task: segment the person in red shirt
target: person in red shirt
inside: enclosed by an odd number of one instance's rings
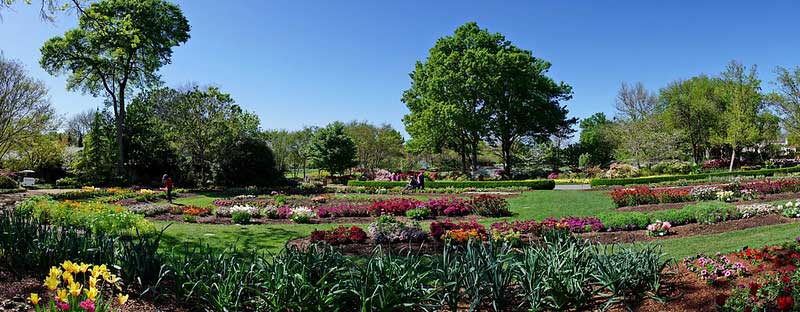
[[[162,178],[162,182],[164,183],[167,195],[168,203],[172,204],[172,201],[171,192],[173,188],[173,182],[171,178],[166,174],[164,174]]]

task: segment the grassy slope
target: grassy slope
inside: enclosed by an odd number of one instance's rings
[[[221,225],[174,223],[165,233],[165,246],[176,246],[184,244],[194,245],[202,243],[218,248],[225,248],[235,241],[239,249],[254,248],[263,251],[277,251],[288,240],[309,235],[313,229],[327,229],[337,226],[329,224],[306,225],[296,224],[274,225]],[[584,191],[532,191],[509,200],[512,210],[517,214],[513,217],[503,219],[532,219],[541,220],[549,217],[578,216],[589,216],[614,210],[614,205],[606,192]],[[800,223],[768,226],[719,234],[662,240],[662,244],[665,252],[674,257],[679,258],[701,252],[706,253],[733,251],[747,245],[758,246],[791,240],[800,235]],[[189,205],[208,206],[217,198],[206,195],[178,199],[176,202]],[[481,223],[488,225],[500,219],[485,219]],[[167,226],[166,222],[157,222],[158,226]],[[427,228],[427,223],[422,223],[423,228]]]

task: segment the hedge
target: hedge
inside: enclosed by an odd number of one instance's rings
[[[510,180],[508,181],[425,181],[425,188],[481,188],[485,189],[509,187],[526,187],[530,189],[541,190],[553,190],[556,183],[552,180]],[[346,184],[349,186],[371,187],[378,188],[387,188],[402,187],[406,186],[409,182],[399,181],[365,181],[351,180]]]
[[[777,173],[787,174],[786,173],[800,172],[800,166],[795,167],[781,168],[726,172],[717,172],[698,174],[676,175],[632,178],[604,179],[592,179],[590,183],[592,187],[607,186],[618,186],[655,183],[684,180],[699,180],[711,177],[740,176],[771,176]]]

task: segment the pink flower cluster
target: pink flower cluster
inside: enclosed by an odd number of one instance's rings
[[[707,257],[702,254],[695,257],[686,257],[683,261],[683,263],[690,272],[694,272],[696,274],[703,280],[710,284],[714,283],[720,279],[731,280],[735,279],[736,277],[749,275],[749,270],[740,262],[732,262],[728,257],[718,252],[712,257]]]
[[[378,201],[372,204],[368,209],[369,213],[372,215],[383,215],[404,216],[406,211],[417,208],[423,206],[422,202],[414,199],[404,198],[394,198],[390,199]]]
[[[434,216],[463,216],[471,214],[472,210],[470,206],[470,202],[468,200],[452,197],[445,197],[437,199],[431,199],[424,203],[424,206],[429,209]]]
[[[340,217],[364,217],[369,216],[370,213],[369,206],[364,205],[342,204],[341,205],[331,206],[323,206],[316,208],[316,213],[319,218]]]

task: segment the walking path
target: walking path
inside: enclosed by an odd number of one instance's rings
[[[554,190],[587,190],[592,188],[589,184],[556,184]]]

